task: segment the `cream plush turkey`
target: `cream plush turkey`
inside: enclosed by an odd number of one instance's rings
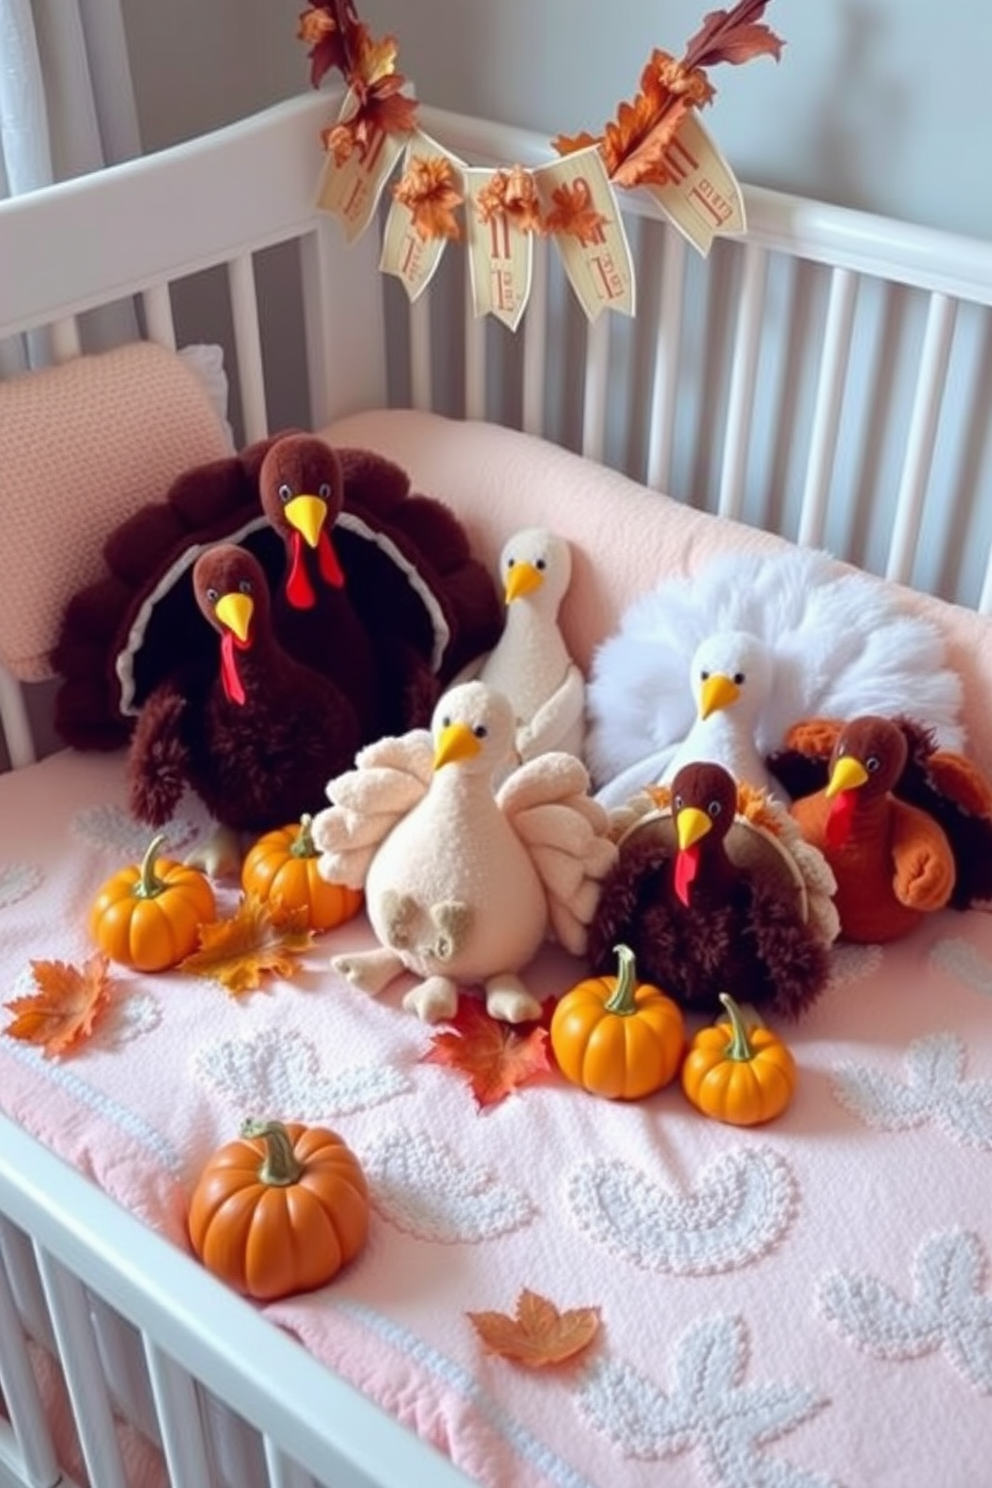
[[[611,808],[648,785],[670,780],[675,766],[698,758],[725,765],[740,782],[768,788],[763,761],[780,748],[790,728],[803,718],[909,713],[933,732],[941,748],[962,749],[962,681],[947,665],[944,643],[935,626],[900,609],[894,593],[816,550],[792,549],[774,556],[726,552],[693,577],[665,581],[632,602],[614,633],[593,655],[587,691],[589,726],[585,754],[600,799]],[[717,707],[701,718],[704,686],[719,677],[722,690]]]
[[[575,756],[553,751],[519,767],[496,792],[492,782],[512,752],[515,722],[512,705],[504,695],[475,680],[451,688],[437,703],[430,730],[378,741],[358,753],[355,768],[329,782],[326,792],[333,804],[315,817],[312,837],[321,851],[319,870],[329,880],[364,889],[368,916],[380,946],[335,957],[331,965],[354,984],[375,995],[405,971],[421,978],[403,1002],[427,1023],[453,1015],[461,986],[481,985],[490,1015],[516,1023],[539,1015],[540,1007],[520,975],[549,935],[574,954],[583,954],[602,879],[617,859],[605,809],[589,798],[587,771]]]

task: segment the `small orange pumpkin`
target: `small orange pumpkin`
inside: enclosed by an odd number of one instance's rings
[[[550,1028],[550,1041],[562,1074],[591,1093],[609,1098],[638,1099],[661,1089],[676,1076],[685,1045],[685,1030],[682,1012],[675,1002],[653,984],[637,984],[635,957],[631,948],[621,944],[614,949],[618,959],[618,975],[585,979],[563,995],[555,1008]]]
[[[151,841],[140,865],[129,865],[108,879],[99,890],[90,910],[90,931],[98,946],[113,960],[143,972],[157,972],[176,965],[199,946],[199,927],[217,918],[214,892],[207,878],[194,867],[157,856],[165,834],[159,834]]]
[[[271,1300],[323,1286],[364,1247],[370,1218],[367,1182],[358,1158],[335,1132],[302,1124],[251,1120],[244,1123],[239,1138],[218,1149],[206,1163],[192,1194],[188,1225],[192,1248],[205,1267],[238,1291],[257,1300]]]
[[[353,917],[362,906],[364,896],[361,891],[325,880],[318,871],[319,853],[312,840],[312,817],[303,814],[300,822],[273,830],[260,837],[247,852],[242,868],[242,885],[246,892],[255,892],[262,901],[279,902],[288,910],[306,909],[308,928],[317,931],[331,929]]]
[[[792,1053],[775,1032],[763,1026],[746,1029],[740,1008],[728,994],[719,995],[728,1019],[700,1030],[692,1040],[682,1067],[682,1087],[689,1100],[704,1114],[734,1125],[754,1125],[773,1119],[789,1106],[796,1086],[796,1065]]]

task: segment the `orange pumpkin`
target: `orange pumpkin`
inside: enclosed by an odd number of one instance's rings
[[[357,1157],[336,1133],[322,1128],[275,1121],[247,1121],[238,1139],[218,1149],[207,1161],[192,1195],[188,1225],[193,1250],[208,1269],[241,1293],[257,1300],[271,1300],[322,1286],[363,1249],[368,1233],[369,1205],[367,1182]]]
[[[732,1125],[755,1125],[769,1120],[780,1114],[792,1100],[796,1082],[796,1065],[792,1053],[775,1032],[763,1026],[746,1029],[740,1008],[729,995],[719,995],[728,1016],[726,1021],[701,1029],[694,1037],[682,1067],[682,1087],[689,1100],[703,1113]]]
[[[161,833],[152,840],[140,865],[129,865],[103,883],[90,909],[90,931],[98,946],[113,960],[144,972],[160,971],[176,965],[199,946],[199,927],[216,919],[215,893],[206,877],[196,868],[171,860],[156,858],[164,837]]]
[[[319,853],[312,840],[312,818],[305,814],[299,823],[272,830],[258,839],[248,851],[242,866],[242,885],[246,892],[254,892],[263,901],[280,902],[287,910],[306,909],[308,927],[316,931],[331,929],[353,917],[363,905],[362,891],[325,880],[318,871]]]
[[[677,1073],[685,1045],[684,1019],[678,1004],[652,984],[637,984],[634,953],[625,945],[617,946],[618,975],[585,979],[563,995],[555,1008],[550,1029],[551,1046],[563,1075],[590,1092],[608,1098],[637,1099],[653,1093],[669,1083]]]

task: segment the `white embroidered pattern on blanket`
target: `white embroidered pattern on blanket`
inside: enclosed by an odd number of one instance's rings
[[[960,1144],[987,1150],[992,1148],[992,1082],[986,1079],[966,1080],[966,1045],[956,1034],[944,1031],[911,1042],[904,1058],[905,1079],[890,1069],[852,1062],[837,1067],[831,1086],[839,1103],[868,1126],[893,1131],[919,1127],[931,1122]]]

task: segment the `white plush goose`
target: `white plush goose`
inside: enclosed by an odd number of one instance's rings
[[[460,986],[481,984],[490,1014],[512,1022],[538,1017],[541,1008],[518,975],[551,933],[576,956],[584,951],[602,880],[617,859],[605,809],[590,798],[588,772],[575,756],[553,751],[518,768],[495,794],[492,780],[513,748],[514,714],[507,697],[476,680],[452,687],[437,704],[430,729],[376,742],[359,753],[355,768],[331,781],[326,790],[333,804],[315,817],[312,836],[321,850],[320,871],[328,879],[364,889],[369,920],[380,944],[375,949],[336,956],[331,965],[354,984],[375,995],[404,971],[421,978],[403,1003],[429,1023],[453,1015]]]
[[[506,607],[505,626],[499,641],[476,672],[477,678],[509,698],[516,717],[514,744],[518,764],[555,749],[582,757],[584,741],[585,678],[567,649],[558,621],[560,607],[571,583],[572,551],[566,539],[541,527],[519,530],[502,548],[499,569]]]

